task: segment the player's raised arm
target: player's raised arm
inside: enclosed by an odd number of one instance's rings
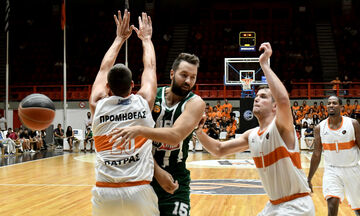
[[[272,95],[276,103],[276,125],[279,131],[282,138],[289,149],[294,149],[295,143],[293,132],[294,129],[293,124],[293,120],[290,106],[290,102],[286,88],[270,67],[269,62],[270,57],[272,54],[272,49],[270,43],[262,43],[259,49],[265,51],[260,55],[259,60],[260,65],[265,75]]]
[[[153,108],[156,92],[157,87],[156,66],[156,61],[155,52],[153,44],[151,40],[152,34],[152,25],[151,18],[146,13],[142,13],[142,17],[139,17],[139,29],[134,27],[138,37],[142,40],[143,52],[143,59],[144,69],[141,80],[141,87],[138,93],[147,100],[151,109]]]
[[[132,32],[133,26],[129,26],[130,18],[130,12],[125,10],[123,18],[121,17],[121,13],[122,12],[118,11],[118,16],[114,15],[114,19],[117,27],[116,32],[116,37],[113,43],[109,49],[106,53],[102,61],[100,68],[93,85],[92,90],[89,101],[91,113],[94,114],[95,109],[97,101],[105,97],[109,94],[108,90],[106,89],[107,79],[107,75],[109,71],[114,64],[119,53],[120,49],[125,41],[130,37]]]

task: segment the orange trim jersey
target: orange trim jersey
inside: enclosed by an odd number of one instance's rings
[[[152,154],[152,141],[142,137],[137,137],[127,142],[119,143],[117,140],[110,142],[110,136],[106,136],[114,129],[139,125],[150,127],[154,127],[155,123],[152,118],[151,111],[147,101],[141,96],[132,94],[125,98],[114,96],[108,97],[98,101],[94,115],[92,127],[95,142],[96,156],[96,164],[95,168],[97,187],[118,187],[133,186],[145,184],[149,184],[153,177],[154,164]]]
[[[280,135],[276,126],[275,117],[271,124],[263,131],[259,131],[259,127],[255,128],[250,134],[248,139],[251,153],[263,184],[264,188],[268,195],[271,203],[275,205],[301,197],[309,195],[310,190],[308,186],[307,180],[305,175],[301,168],[301,163],[299,150],[298,138],[297,140],[295,128],[293,134],[295,142],[295,146],[294,150],[289,150]]]
[[[324,151],[324,159],[325,165],[329,165],[341,167],[345,167],[356,166],[360,158],[360,152],[359,148],[355,142],[355,133],[351,118],[342,116],[342,120],[341,125],[338,129],[331,129],[329,126],[329,118],[323,120],[320,124],[320,135],[322,144]]]

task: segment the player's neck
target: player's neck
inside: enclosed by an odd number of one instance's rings
[[[275,117],[275,115],[268,115],[264,116],[256,117],[258,118],[259,126],[260,131],[262,131],[266,129],[271,123]]]
[[[340,115],[336,115],[338,116],[329,116],[329,124],[332,125],[336,126],[336,125],[340,124],[342,120],[342,116]]]
[[[171,107],[172,106],[176,104],[180,101],[186,97],[184,96],[179,96],[175,94],[171,91],[171,86],[170,88],[166,88],[165,93],[165,97],[167,106]]]

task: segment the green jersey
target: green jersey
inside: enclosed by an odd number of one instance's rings
[[[192,133],[176,146],[153,141],[153,152],[154,158],[160,167],[164,169],[172,175],[174,179],[178,181],[179,187],[173,195],[165,192],[154,178],[151,184],[153,187],[158,197],[159,211],[160,209],[161,216],[174,215],[189,215],[190,211],[190,171],[186,169],[186,165],[185,163],[188,156],[189,142],[192,137]],[[156,127],[172,127],[177,118],[181,115],[187,102],[192,98],[198,96],[191,92],[182,100],[171,107],[166,106],[165,91],[167,87],[158,87],[154,107],[152,113],[153,118],[156,123]]]
[[[155,159],[160,166],[168,171],[173,174],[177,173],[182,174],[186,171],[186,167],[185,163],[188,156],[189,142],[191,140],[192,134],[191,134],[176,146],[158,142],[153,141],[153,154]],[[171,107],[166,106],[165,94],[165,90],[169,87],[159,87],[157,91],[154,107],[152,114],[153,118],[156,123],[156,127],[172,127],[177,118],[181,115],[187,102],[196,95],[191,92],[182,100],[177,103]]]

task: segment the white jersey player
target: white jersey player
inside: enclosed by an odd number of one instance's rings
[[[282,83],[271,69],[268,63],[272,52],[271,47],[269,43],[263,43],[259,48],[265,52],[259,57],[259,62],[268,82],[269,87],[260,87],[254,100],[253,113],[257,118],[259,123],[259,127],[247,130],[244,134],[241,134],[239,138],[222,142],[212,139],[204,133],[201,128],[204,123],[204,118],[200,123],[199,127],[196,131],[198,139],[209,152],[217,156],[221,156],[231,154],[249,149],[259,172],[262,183],[270,199],[263,210],[257,215],[315,215],[314,205],[309,195],[310,189],[307,184],[306,177],[301,168],[299,149],[295,131],[293,124],[293,120],[287,91]]]
[[[315,129],[315,147],[311,162],[308,180],[310,187],[312,187],[311,180],[317,169],[321,159],[322,149],[324,152],[324,165],[323,188],[323,193],[324,197],[327,201],[328,207],[328,215],[337,215],[339,203],[344,200],[344,193],[351,207],[357,215],[360,215],[360,167],[359,163],[360,157],[360,125],[356,120],[340,115],[341,101],[337,96],[329,96],[327,108],[328,109],[329,117],[321,122]]]
[[[153,176],[154,164],[151,151],[152,141],[139,137],[123,142],[112,140],[107,136],[114,128],[138,125],[153,127],[154,123],[151,113],[155,98],[157,85],[156,78],[156,64],[154,47],[151,40],[152,32],[152,26],[151,19],[144,12],[139,20],[139,29],[129,25],[130,14],[126,9],[123,19],[118,11],[118,17],[114,16],[117,27],[115,40],[105,55],[93,86],[89,102],[93,120],[92,128],[95,142],[96,156],[95,172],[96,176],[96,185],[92,191],[93,215],[159,215],[157,197],[153,189],[149,184]],[[134,28],[142,42],[144,70],[142,76],[141,88],[136,95],[130,93],[134,85],[130,69],[122,64],[114,64],[121,46],[130,36]]]

